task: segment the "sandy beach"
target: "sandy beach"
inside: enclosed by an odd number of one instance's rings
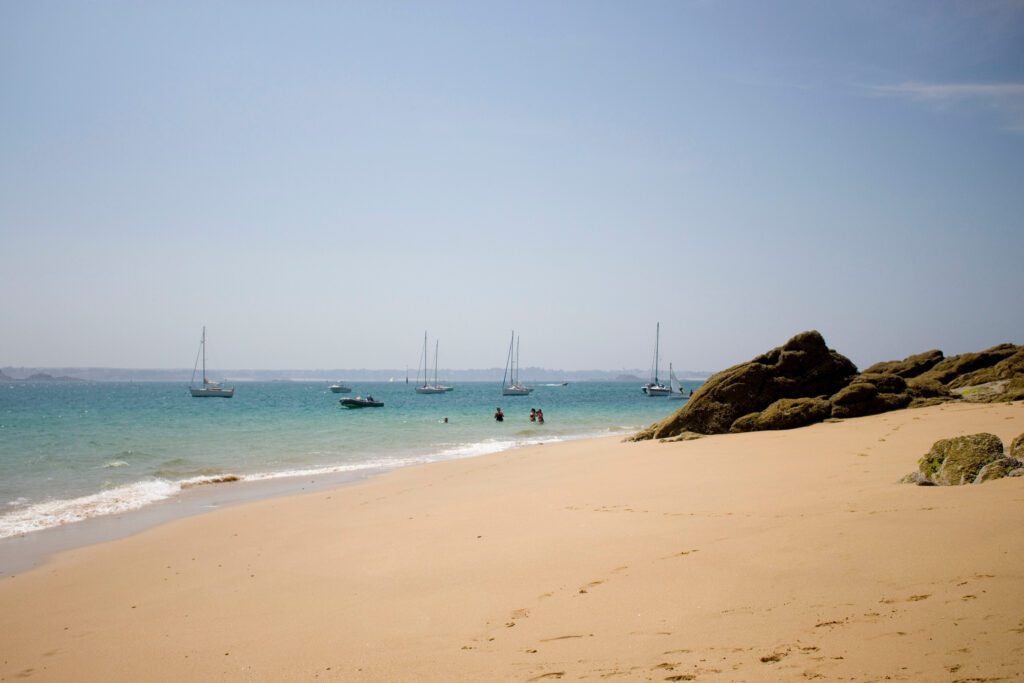
[[[988,681],[1024,679],[1024,478],[960,487],[920,487],[896,484],[937,439],[989,430],[1007,443],[1024,430],[1024,403],[935,406],[782,431],[716,436],[680,443],[622,443],[618,437],[532,447],[481,457],[408,468],[333,490],[261,501],[172,522],[128,538],[62,553],[41,567],[0,581],[0,680],[575,680],[825,680]]]

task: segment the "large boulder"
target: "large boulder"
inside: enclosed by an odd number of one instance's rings
[[[936,485],[959,485],[973,483],[984,466],[1004,458],[1002,441],[996,436],[989,433],[981,433],[945,439],[935,442],[929,452],[919,460],[919,470],[925,479]]]
[[[821,398],[803,398],[791,399],[785,398],[774,402],[763,411],[742,416],[732,423],[730,432],[739,432],[788,429],[796,428],[819,422],[830,416],[832,407],[828,400]]]
[[[906,407],[913,398],[908,388],[907,382],[902,376],[893,374],[865,373],[855,377],[851,383],[831,397],[832,409],[832,417],[845,418],[871,415]]]
[[[818,331],[808,331],[795,336],[783,345],[751,360],[715,374],[696,390],[684,406],[661,422],[638,434],[635,438],[666,438],[688,431],[704,434],[727,433],[737,419],[752,413],[760,413],[781,398],[828,397],[846,385],[856,373],[856,368],[850,360],[828,347]]]
[[[900,361],[888,361],[876,363],[864,370],[864,374],[893,374],[907,379],[916,377],[929,370],[944,359],[944,353],[940,350],[932,350],[910,356]]]

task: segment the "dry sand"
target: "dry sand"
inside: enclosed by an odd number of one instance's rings
[[[130,538],[64,553],[37,570],[0,581],[0,680],[481,680],[583,679],[736,681],[814,679],[938,681],[1024,680],[1024,477],[975,486],[927,488],[895,484],[937,438],[989,430],[1008,442],[1024,430],[1024,404],[935,406],[789,431],[711,437],[692,442],[627,444],[605,439],[550,445],[402,470],[334,491],[263,501],[166,524]]]

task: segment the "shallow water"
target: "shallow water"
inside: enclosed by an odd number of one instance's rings
[[[230,474],[248,482],[304,475],[371,471],[495,452],[519,445],[628,432],[643,427],[677,409],[683,402],[644,396],[635,383],[587,382],[558,386],[538,384],[530,397],[503,397],[497,383],[464,383],[445,394],[419,395],[406,383],[355,383],[351,394],[331,394],[326,383],[274,382],[237,384],[234,399],[192,398],[181,383],[15,383],[0,385],[0,538],[139,508],[173,497],[189,486]],[[386,403],[384,408],[345,409],[339,405],[340,397],[370,394]],[[529,423],[530,407],[544,410],[546,424]],[[499,424],[491,418],[496,407],[502,406],[506,420]],[[700,382],[683,382],[688,390]]]

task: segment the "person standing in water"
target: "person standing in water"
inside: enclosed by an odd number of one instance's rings
[[[494,416],[495,421],[502,422],[504,418],[504,415],[500,407],[497,407]]]
[[[536,421],[541,424],[545,423],[544,422],[544,417],[543,412],[541,409],[537,409],[536,412]]]
[[[537,411],[533,408],[532,407],[529,414],[529,418],[530,422],[535,422],[536,420],[536,415]]]

